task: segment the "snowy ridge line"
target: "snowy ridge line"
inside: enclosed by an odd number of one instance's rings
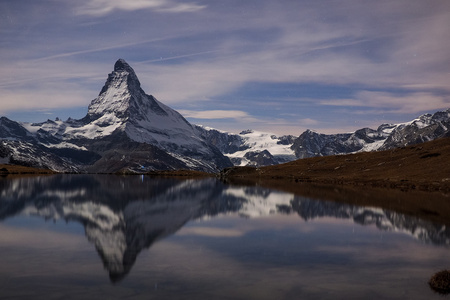
[[[134,71],[123,59],[119,59],[114,66],[98,96],[90,103],[86,116],[78,120],[70,119],[63,121],[58,119],[37,123],[15,122],[4,117],[0,117],[0,161],[60,171],[81,172],[121,172],[126,170],[134,173],[161,170],[187,169],[214,172],[233,166],[261,166],[274,165],[308,157],[346,154],[364,151],[379,151],[421,143],[450,135],[450,109],[432,114],[425,114],[411,121],[397,124],[382,124],[376,129],[362,128],[350,133],[332,134],[322,134],[309,129],[297,136],[290,135],[278,136],[270,133],[251,130],[246,130],[236,134],[207,127],[190,124],[181,114],[144,92]]]
[[[256,166],[271,165],[308,157],[347,154],[361,152],[384,150],[430,141],[441,137],[450,136],[450,109],[432,114],[425,114],[411,121],[397,124],[382,124],[377,129],[363,128],[350,133],[330,134],[322,134],[310,129],[306,130],[299,136],[284,136],[278,137],[272,134],[250,130],[243,131],[238,134],[223,131],[205,126],[197,126],[198,130],[212,143],[222,151],[234,164],[239,166],[252,165]]]

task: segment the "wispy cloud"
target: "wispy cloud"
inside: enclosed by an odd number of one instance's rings
[[[303,118],[305,119],[300,119],[299,121],[299,125],[304,126],[311,126],[320,124],[320,122],[314,119],[308,118]]]
[[[174,13],[195,12],[204,9],[206,6],[193,3],[179,3],[178,1],[168,0],[89,0],[79,7],[77,11],[78,14],[97,16],[103,16],[115,11],[132,11],[146,9],[155,10],[161,12]]]
[[[127,43],[120,43],[102,47],[86,49],[77,51],[72,51],[44,57],[33,60],[36,62],[61,58],[69,57],[79,55],[92,53],[105,51],[131,47],[138,46],[154,42],[158,42],[168,40],[174,38],[174,35],[169,37],[164,37],[146,40]]]
[[[57,85],[49,85],[44,89],[42,89],[37,95],[33,90],[25,91],[5,91],[0,89],[3,97],[9,100],[0,102],[0,115],[4,115],[11,111],[16,111],[20,110],[25,111],[35,111],[43,113],[45,110],[59,108],[70,108],[83,106],[87,107],[91,99],[93,99],[92,95],[89,91],[79,92],[80,86],[73,85],[71,86],[66,84],[63,90],[58,90]]]
[[[379,113],[406,113],[410,114],[417,113],[429,110],[436,110],[450,108],[450,99],[427,92],[408,93],[400,95],[386,92],[363,91],[356,94],[355,99],[343,99],[323,100],[319,102],[322,105],[352,107],[359,109],[364,107],[376,109]]]
[[[220,50],[214,50],[210,51],[205,51],[194,53],[185,54],[181,55],[165,57],[161,57],[158,59],[147,60],[139,62],[139,64],[151,63],[156,62],[162,62],[172,60],[197,56],[208,54],[210,54],[220,52]]]
[[[202,111],[182,110],[178,110],[180,113],[186,117],[190,118],[199,119],[231,119],[246,118],[250,118],[249,114],[243,111],[233,110],[212,110]]]
[[[247,0],[208,1],[198,0],[82,0],[78,2],[53,1],[51,6],[38,5],[32,0],[0,2],[0,11],[7,12],[7,18],[0,19],[0,44],[1,48],[0,87],[2,111],[44,107],[46,103],[53,107],[84,106],[97,95],[116,59],[125,58],[136,71],[144,90],[170,106],[175,106],[188,117],[229,128],[288,128],[291,133],[296,127],[339,128],[354,126],[345,120],[354,119],[356,113],[366,114],[365,119],[378,120],[377,114],[408,114],[450,107],[450,86],[449,82],[450,48],[448,30],[450,23],[450,2],[446,0],[384,0],[364,2],[353,0],[342,2],[331,1]]]

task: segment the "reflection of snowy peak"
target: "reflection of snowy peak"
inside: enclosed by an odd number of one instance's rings
[[[443,245],[450,244],[450,229],[443,225],[435,224],[413,217],[373,207],[362,207],[334,202],[320,201],[259,187],[244,187],[228,186],[215,179],[181,181],[172,179],[161,179],[136,176],[57,175],[53,176],[10,179],[0,180],[0,220],[20,214],[39,216],[48,220],[62,220],[82,223],[87,239],[94,245],[113,281],[120,280],[130,271],[140,251],[151,246],[155,242],[174,233],[190,220],[205,218],[220,214],[237,213],[244,218],[252,218],[270,216],[276,214],[297,214],[306,221],[322,217],[345,219],[361,225],[374,225],[381,230],[403,232],[423,241]]]
[[[239,211],[239,215],[246,217],[261,217],[273,215],[282,211],[284,207],[290,207],[292,202],[294,199],[294,195],[282,192],[272,191],[267,189],[259,188],[230,187],[225,192],[225,194],[233,197],[245,199],[243,203],[242,207]]]
[[[210,144],[199,134],[198,130],[184,119],[180,114],[144,92],[134,71],[124,60],[120,59],[116,63],[98,97],[90,103],[87,114],[83,119],[62,121],[58,119],[54,121],[50,120],[42,123],[19,123],[3,118],[0,124],[0,137],[3,141],[0,148],[0,158],[15,163],[39,167],[45,167],[60,171],[80,171],[113,172],[121,170],[144,171],[159,169],[192,169],[213,172],[232,165],[230,161],[215,147]],[[48,158],[42,161],[43,156]]]
[[[190,220],[227,211],[236,211],[241,205],[238,199],[221,200],[223,186],[213,179],[181,181],[168,179],[162,180],[133,176],[124,177],[88,176],[80,175],[76,176],[61,176],[26,178],[0,181],[0,220],[16,214],[40,216],[48,220],[60,220],[82,222],[87,239],[93,243],[110,275],[112,281],[120,280],[129,272],[141,250],[149,247],[155,242],[175,232]]]

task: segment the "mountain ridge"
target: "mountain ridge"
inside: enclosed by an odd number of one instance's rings
[[[429,114],[424,114],[409,122],[394,124],[382,124],[376,129],[362,128],[350,133],[324,134],[308,129],[298,136],[286,135],[279,137],[272,134],[250,130],[246,130],[236,134],[199,126],[208,141],[221,150],[237,166],[262,166],[273,165],[310,157],[337,155],[371,151],[386,150],[420,143],[450,136],[450,109]],[[266,149],[273,158],[264,160],[261,164],[261,153]]]
[[[189,123],[182,115],[144,91],[134,70],[125,60],[119,58],[114,65],[98,95],[89,105],[87,115],[81,119],[49,120],[39,123],[16,122],[5,117],[0,117],[0,163],[9,163],[48,169],[61,172],[100,172],[111,173],[121,171],[140,173],[158,170],[187,169],[214,173],[231,166],[260,166],[275,165],[309,157],[336,155],[368,151],[385,150],[433,140],[441,137],[450,136],[450,109],[432,114],[425,114],[410,122],[397,124],[382,124],[376,129],[362,128],[351,133],[323,134],[310,130],[306,130],[298,136],[287,135],[278,137],[270,133],[251,130],[245,130],[238,134],[226,132]]]

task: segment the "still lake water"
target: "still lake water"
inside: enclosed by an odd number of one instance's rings
[[[450,230],[442,224],[435,224],[413,217],[374,207],[363,207],[303,197],[264,188],[226,185],[214,179],[194,180],[161,179],[142,176],[126,176],[57,175],[51,176],[10,179],[0,178],[0,299],[374,299],[443,299],[429,288],[427,281],[437,271],[450,267]]]

